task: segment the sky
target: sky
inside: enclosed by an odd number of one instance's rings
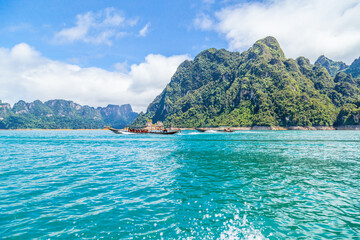
[[[148,106],[170,81],[178,66],[185,60],[190,60],[203,50],[210,48],[222,48],[232,51],[245,51],[258,40],[268,36],[277,38],[287,58],[308,57],[312,63],[321,55],[349,64],[360,55],[360,0],[180,0],[131,0],[106,0],[102,1],[94,0],[0,0],[0,100],[13,104],[21,99],[29,102],[36,100],[64,99],[95,107],[111,104],[131,104],[135,112],[145,111]]]

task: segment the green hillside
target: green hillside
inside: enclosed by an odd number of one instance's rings
[[[60,100],[51,100],[44,103],[36,99],[36,101],[29,103],[22,101],[17,102],[13,107],[6,103],[0,103],[0,129],[84,129],[98,129],[108,125],[118,128],[122,128],[134,121],[137,116],[137,113],[133,112],[129,104],[120,106],[116,105],[109,105],[104,108],[95,108],[87,106],[82,106],[72,101]]]
[[[332,78],[327,69],[320,64],[312,65],[308,59],[301,57],[294,59],[287,59],[284,54],[276,39],[271,36],[258,41],[248,50],[242,53],[213,49],[206,50],[197,55],[193,61],[186,61],[181,64],[162,93],[149,105],[146,113],[141,113],[132,125],[142,125],[149,119],[154,122],[162,121],[167,125],[182,127],[217,126],[295,126],[331,126],[335,124],[359,124],[354,117],[358,112],[360,91],[359,80],[355,78],[348,72],[332,72],[336,77]],[[355,121],[348,121],[353,117]]]
[[[348,69],[346,68],[350,67],[343,62],[339,61],[334,61],[322,55],[316,60],[315,65],[320,65],[326,68],[331,76],[334,77],[338,72]]]

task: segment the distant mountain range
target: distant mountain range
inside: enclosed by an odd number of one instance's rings
[[[349,74],[354,78],[358,78],[360,75],[360,57],[353,62],[350,66],[346,65],[344,62],[338,61],[337,62],[330,59],[323,55],[319,57],[315,63],[315,65],[319,65],[325,67],[329,73],[332,77],[335,77],[337,73],[342,72]]]
[[[154,122],[162,121],[167,125],[180,127],[219,126],[320,126],[359,125],[360,107],[360,57],[349,66],[342,62],[335,62],[321,55],[314,65],[303,56],[296,59],[287,59],[276,39],[272,37],[267,37],[258,41],[248,50],[242,53],[229,51],[222,49],[209,49],[202,52],[192,61],[186,61],[181,64],[162,93],[148,106],[146,113],[141,113],[135,121],[132,126],[142,126],[149,119]]]
[[[95,108],[87,106],[82,106],[72,101],[60,100],[51,100],[44,103],[38,100],[30,103],[27,103],[22,100],[18,102],[11,108],[10,104],[0,102],[0,129],[83,129],[98,129],[108,125],[118,128],[122,128],[132,123],[138,114],[134,112],[129,104],[119,106],[117,105],[109,105],[106,107],[101,107]]]
[[[61,100],[51,100],[44,103],[38,100],[30,103],[20,101],[11,108],[10,104],[0,102],[0,129],[23,129],[32,128],[55,129],[91,129],[102,128],[107,125],[117,128],[122,128],[132,123],[132,126],[144,126],[149,119],[153,122],[163,121],[165,125],[180,127],[238,126],[242,127],[259,126],[279,126],[283,127],[302,126],[306,127],[317,126],[328,126],[359,125],[360,111],[360,57],[350,65],[321,56],[317,60],[313,66],[306,57],[300,57],[296,59],[287,59],[276,39],[272,37],[267,37],[258,41],[248,50],[241,53],[212,48],[199,53],[192,62],[187,60],[180,65],[168,84],[163,91],[148,107],[146,113],[136,114],[129,105],[109,105],[104,108],[96,108],[80,105],[71,101]]]

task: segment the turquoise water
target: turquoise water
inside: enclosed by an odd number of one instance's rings
[[[360,239],[360,131],[241,131],[233,133],[197,133],[193,131],[183,131],[180,135],[168,136],[140,135],[116,135],[108,131],[0,131],[0,238],[5,239],[210,239]]]

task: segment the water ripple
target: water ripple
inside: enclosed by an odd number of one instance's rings
[[[115,135],[105,131],[1,131],[0,136],[0,236],[4,239],[101,239],[290,239],[357,239],[360,234],[360,133],[355,131],[241,131],[229,134],[210,133],[200,134],[193,131],[185,131],[175,136]]]

